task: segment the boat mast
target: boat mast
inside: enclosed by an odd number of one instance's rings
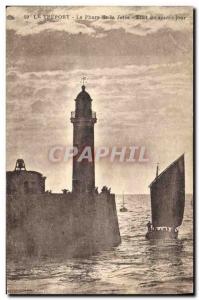
[[[156,172],[156,179],[158,177],[159,171],[159,162],[157,163]]]

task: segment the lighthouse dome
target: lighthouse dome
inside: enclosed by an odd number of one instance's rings
[[[92,116],[92,112],[91,103],[92,100],[90,96],[85,90],[85,86],[83,84],[82,89],[82,91],[80,92],[75,100],[76,102],[76,116],[79,117],[90,118]]]
[[[82,89],[82,91],[78,94],[76,100],[83,99],[92,101],[92,100],[89,94],[85,91],[86,88],[83,84]]]

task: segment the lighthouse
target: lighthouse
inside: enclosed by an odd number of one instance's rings
[[[120,244],[121,240],[116,209],[115,196],[105,185],[99,193],[95,188],[94,140],[94,126],[97,120],[95,112],[92,111],[92,100],[83,83],[82,90],[75,99],[75,111],[71,113],[71,121],[73,124],[73,142],[74,148],[78,148],[78,154],[73,158],[72,193],[63,192],[62,194],[45,191],[45,178],[41,173],[34,171],[27,171],[23,159],[18,159],[14,171],[7,171],[7,248],[9,259],[18,258],[19,253],[25,257],[56,257],[56,256],[65,258],[78,257],[86,257],[96,254],[100,251],[112,249]],[[86,155],[85,149],[90,149],[88,155]],[[47,235],[48,239],[44,239]]]
[[[97,121],[96,117],[96,113],[92,109],[92,100],[89,94],[87,92],[84,83],[82,86],[82,90],[77,96],[75,100],[75,111],[71,112],[71,121],[73,124],[73,146],[78,149],[78,155],[73,157],[73,164],[72,187],[72,191],[76,193],[89,193],[95,191],[95,173],[94,150],[94,125]],[[90,158],[86,157],[82,159],[79,159],[79,155],[84,152],[88,152]]]

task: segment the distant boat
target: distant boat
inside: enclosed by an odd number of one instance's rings
[[[178,236],[178,228],[182,223],[184,213],[185,199],[185,175],[184,158],[184,154],[167,167],[159,176],[158,173],[158,167],[157,165],[156,178],[150,185],[151,200],[152,222],[147,222],[148,231],[146,235],[146,239],[176,239]]]
[[[124,202],[124,192],[123,194],[123,203],[121,209],[120,207],[120,212],[127,212],[129,210],[125,207]]]

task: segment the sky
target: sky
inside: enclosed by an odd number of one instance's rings
[[[97,123],[95,127],[95,146],[119,147],[136,145],[145,147],[148,162],[110,162],[108,158],[96,163],[96,186],[108,185],[114,193],[149,193],[148,187],[155,175],[157,161],[161,171],[184,152],[185,154],[186,192],[192,192],[193,177],[192,150],[193,126],[193,70],[192,9],[187,7],[37,7],[7,7],[7,148],[7,170],[13,170],[17,158],[24,158],[27,169],[39,171],[47,177],[46,188],[58,193],[65,188],[71,189],[72,177],[72,161],[49,162],[49,151],[55,145],[72,146],[73,129],[70,119],[70,114],[75,108],[75,99],[81,88],[81,79],[83,75],[87,77],[86,88],[92,99],[93,110],[97,112]],[[135,19],[136,15],[147,16],[147,19]],[[127,15],[130,19],[121,19]],[[103,20],[104,15],[109,18]]]

